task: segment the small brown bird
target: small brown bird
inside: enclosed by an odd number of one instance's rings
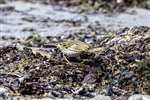
[[[96,48],[91,48],[93,47],[89,44],[78,40],[68,40],[66,41],[65,41],[61,43],[59,43],[56,45],[58,49],[60,49],[63,54],[66,61],[70,64],[72,64],[67,60],[66,56],[71,57],[76,57],[83,53],[95,53],[101,50],[101,48],[100,47]]]

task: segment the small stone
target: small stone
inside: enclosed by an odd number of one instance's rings
[[[112,100],[109,96],[99,95],[98,95],[93,98],[89,100]]]
[[[51,93],[54,97],[58,97],[63,98],[65,96],[61,93],[56,91],[52,91]]]
[[[2,5],[0,7],[0,11],[4,11],[2,12],[7,11],[13,11],[15,9],[13,8],[15,7],[11,6]],[[2,4],[2,2],[0,2],[0,4]]]
[[[79,95],[73,95],[73,98],[76,99],[81,99],[81,96]]]
[[[6,92],[8,92],[8,90],[6,88],[2,87],[0,87],[0,94],[2,94]]]
[[[95,82],[96,80],[96,76],[94,74],[91,73],[87,74],[84,78],[83,83],[91,84]]]
[[[8,99],[8,91],[9,93],[8,89],[7,89],[4,87],[0,87],[0,100],[4,100]]]
[[[136,94],[131,96],[127,99],[130,100],[150,100],[150,96],[146,95]]]
[[[72,93],[76,94],[80,94],[82,91],[86,90],[82,87],[81,87],[74,92]]]

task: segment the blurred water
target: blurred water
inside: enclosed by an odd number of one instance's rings
[[[15,9],[11,11],[0,11],[0,36],[9,36],[22,37],[26,37],[32,33],[37,32],[43,36],[55,36],[64,34],[66,35],[75,33],[80,31],[81,30],[87,30],[88,25],[96,23],[100,23],[101,26],[104,27],[109,30],[117,30],[120,28],[138,26],[150,26],[150,11],[148,10],[136,8],[130,9],[125,13],[117,14],[113,16],[107,16],[103,14],[81,14],[65,10],[54,10],[52,6],[49,6],[41,4],[36,4],[18,1],[14,1],[6,4],[2,4],[0,5],[0,9],[5,7],[10,6],[14,7]],[[79,25],[73,26],[71,23],[72,21],[80,23]],[[129,14],[133,11],[137,12],[134,14]]]

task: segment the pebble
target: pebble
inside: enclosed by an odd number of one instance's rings
[[[14,9],[14,7],[12,6],[0,5],[0,11],[4,12],[5,11],[13,11]]]
[[[6,88],[1,86],[0,89],[0,100],[4,100],[8,99],[8,89]]]
[[[109,96],[99,95],[98,95],[93,98],[89,100],[112,100]]]
[[[52,91],[52,93],[51,94],[55,97],[63,98],[65,96],[61,93],[56,91]]]
[[[136,94],[131,96],[127,99],[130,100],[150,100],[150,96],[146,95]]]
[[[1,86],[0,89],[0,94],[2,94],[6,92],[7,92],[9,91],[5,88]]]

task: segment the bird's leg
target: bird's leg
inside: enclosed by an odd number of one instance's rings
[[[63,53],[63,57],[68,64],[71,65],[72,65],[69,60],[68,60],[64,54]]]

